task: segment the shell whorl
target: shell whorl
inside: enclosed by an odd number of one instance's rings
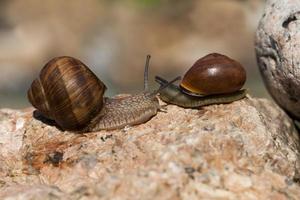
[[[36,108],[46,117],[55,120],[57,124],[66,130],[79,130],[85,127],[92,119],[95,116],[99,113],[103,105],[103,97],[106,87],[89,68],[80,61],[71,57],[64,56],[62,57],[57,57],[49,61],[42,70],[38,78],[34,80],[28,92],[28,98],[32,105]]]

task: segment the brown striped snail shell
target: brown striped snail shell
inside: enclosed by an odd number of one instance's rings
[[[61,57],[56,57],[48,62],[41,71],[39,77],[34,80],[28,92],[28,98],[31,104],[41,112],[46,117],[53,120],[61,127],[66,130],[78,130],[83,128],[103,107],[103,97],[106,87],[87,66],[77,59],[66,56]]]

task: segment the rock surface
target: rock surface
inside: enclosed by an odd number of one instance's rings
[[[109,131],[81,134],[63,132],[32,117],[33,109],[31,108],[22,111],[6,109],[0,110],[0,199],[144,199],[272,199],[299,199],[300,195],[299,179],[300,161],[300,145],[299,137],[291,121],[285,113],[272,102],[261,99],[256,99],[249,97],[230,104],[209,106],[198,109],[185,109],[170,105],[166,107],[167,112],[160,112],[147,123],[121,130]]]
[[[300,70],[300,1],[290,0],[267,0],[265,10],[256,33],[256,51],[258,64],[265,83],[270,93],[278,104],[296,118],[300,119]]]

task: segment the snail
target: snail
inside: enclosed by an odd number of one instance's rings
[[[160,98],[164,101],[170,104],[174,104],[182,107],[193,108],[213,104],[230,103],[245,97],[247,92],[245,89],[241,89],[246,80],[246,72],[240,63],[224,55],[213,53],[205,56],[196,61],[183,77],[179,87],[174,84],[170,84],[167,88],[160,92]],[[158,76],[154,79],[162,86],[164,86],[170,82]]]
[[[53,58],[43,68],[40,73],[38,78],[33,81],[28,91],[28,98],[31,104],[46,118],[55,121],[58,126],[64,130],[82,132],[89,132],[103,130],[108,130],[122,128],[128,125],[137,125],[145,122],[155,115],[160,108],[159,102],[156,96],[161,91],[169,85],[167,84],[153,92],[148,91],[148,72],[150,56],[148,54],[146,62],[144,76],[144,91],[138,94],[117,98],[112,98],[104,97],[106,86],[86,65],[76,58],[65,56]],[[179,80],[178,77],[171,82]]]

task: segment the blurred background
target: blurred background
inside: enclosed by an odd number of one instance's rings
[[[0,0],[0,107],[21,108],[29,106],[26,95],[26,91],[45,63],[55,56],[68,55],[78,58],[92,69],[108,87],[107,95],[111,96],[120,93],[135,93],[143,90],[143,71],[146,54],[152,54],[150,69],[150,84],[151,88],[159,87],[154,81],[154,75],[160,75],[170,79],[178,75],[182,75],[197,59],[209,53],[214,52],[222,53],[237,60],[243,64],[247,71],[247,81],[246,86],[253,96],[269,98],[264,86],[257,67],[254,49],[254,33],[263,11],[264,1],[260,0],[139,0],[74,0],[70,1],[50,0],[46,1],[34,0]]]

